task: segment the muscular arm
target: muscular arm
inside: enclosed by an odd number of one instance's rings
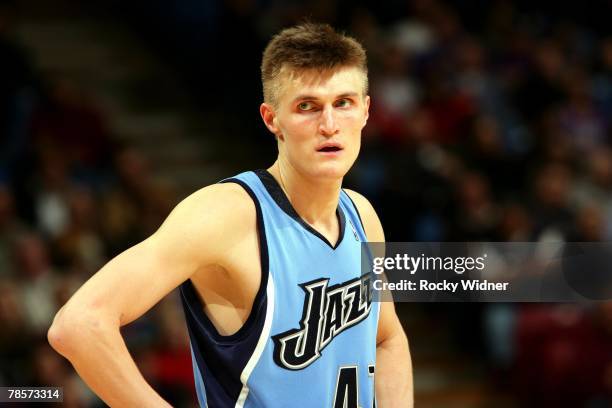
[[[413,389],[412,366],[407,337],[396,314],[394,304],[390,302],[382,302],[378,326],[376,356],[376,370],[375,379],[377,401],[380,407],[387,408],[413,408]],[[362,196],[348,189],[347,192],[356,204],[362,218],[366,234],[369,242],[385,242],[384,233],[379,219],[370,203]]]
[[[243,198],[244,193],[236,185],[222,184],[205,188],[193,194],[176,207],[158,231],[149,238],[114,258],[81,287],[58,313],[48,333],[49,343],[61,354],[69,360],[86,383],[110,406],[141,406],[154,407],[169,406],[145,381],[129,353],[118,329],[142,315],[173,289],[192,276],[222,262],[223,254],[229,251],[233,237],[243,233],[249,223],[243,221],[250,216],[255,217],[253,204]]]

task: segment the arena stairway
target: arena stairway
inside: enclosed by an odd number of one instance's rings
[[[177,189],[179,198],[200,187],[215,182],[227,175],[222,157],[219,153],[223,139],[207,136],[218,132],[214,127],[217,120],[204,112],[198,111],[186,92],[182,90],[174,73],[148,50],[136,36],[120,23],[87,14],[79,14],[72,9],[68,16],[56,11],[43,12],[39,7],[36,13],[23,15],[17,27],[19,40],[27,49],[37,67],[43,71],[44,76],[53,78],[67,78],[94,100],[106,117],[111,133],[120,143],[133,146],[149,160],[155,176],[159,181],[171,184]],[[31,1],[25,2],[39,5],[43,2]]]

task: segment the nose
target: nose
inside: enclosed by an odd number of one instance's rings
[[[332,136],[336,134],[339,130],[337,120],[336,121],[334,110],[332,106],[325,106],[322,111],[321,114],[319,126],[319,131],[322,135],[327,136]]]

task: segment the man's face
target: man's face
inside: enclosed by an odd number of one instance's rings
[[[281,74],[279,92],[275,108],[267,104],[262,104],[261,113],[268,128],[278,137],[279,160],[290,166],[304,176],[315,178],[335,179],[342,178],[353,164],[359,153],[362,129],[365,125],[368,117],[369,96],[364,95],[364,73],[357,68],[348,67],[322,73],[313,70]]]

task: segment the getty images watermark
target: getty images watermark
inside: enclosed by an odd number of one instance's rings
[[[462,274],[468,271],[484,271],[487,254],[479,257],[456,257],[426,256],[422,254],[416,257],[404,253],[403,255],[397,254],[393,257],[375,257],[372,261],[372,272],[376,275],[381,275],[386,271],[403,271],[412,275],[419,271],[451,271],[457,274]],[[430,291],[450,291],[454,293],[460,288],[465,291],[482,290],[507,290],[509,282],[493,282],[477,279],[465,279],[458,281],[420,279],[416,281],[402,278],[399,282],[388,282],[381,277],[372,282],[374,290],[404,290],[413,291],[417,290]]]
[[[362,275],[373,292],[375,300],[412,302],[433,301],[520,302],[568,302],[612,300],[612,243],[592,242],[587,243],[541,242],[489,242],[467,243],[456,242],[448,243],[432,242],[424,243],[393,242],[389,243],[363,243],[362,248]]]

